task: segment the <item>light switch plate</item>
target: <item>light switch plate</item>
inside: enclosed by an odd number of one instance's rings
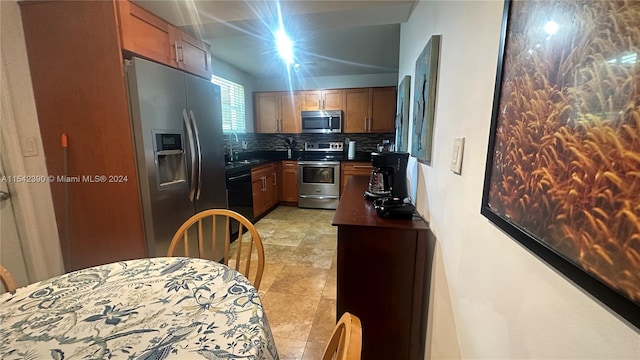
[[[35,137],[24,137],[21,142],[22,152],[23,157],[28,157],[37,156],[38,154],[38,150],[37,141]]]
[[[461,173],[462,160],[463,156],[464,144],[464,138],[456,138],[454,140],[453,149],[450,167],[451,171],[457,174]]]
[[[246,141],[242,141],[241,145],[243,150],[247,150],[248,148],[248,142]]]

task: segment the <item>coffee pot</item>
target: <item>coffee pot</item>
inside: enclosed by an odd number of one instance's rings
[[[392,183],[392,174],[391,169],[387,168],[377,168],[372,171],[370,177],[368,191],[371,197],[387,197],[391,195]]]

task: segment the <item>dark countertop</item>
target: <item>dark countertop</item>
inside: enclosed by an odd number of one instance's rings
[[[245,169],[275,161],[286,160],[299,161],[304,160],[305,151],[293,151],[291,158],[287,158],[287,151],[255,151],[251,152],[246,152],[238,153],[238,160],[231,162],[226,162],[225,167],[225,171],[233,170],[233,171]],[[345,156],[338,161],[347,162],[371,162],[371,152],[357,152],[354,159],[349,159]]]
[[[394,219],[385,218],[378,216],[371,201],[365,200],[364,193],[368,186],[369,176],[351,176],[343,193],[332,222],[334,226],[352,225],[359,226],[366,226],[412,230],[421,229],[428,229],[428,224],[418,216],[410,220]]]

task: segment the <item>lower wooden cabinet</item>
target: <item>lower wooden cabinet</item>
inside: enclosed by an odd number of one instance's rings
[[[338,228],[337,243],[337,300],[336,319],[348,311],[361,319],[363,331],[361,360],[391,359],[396,360],[420,360],[424,359],[430,284],[435,239],[426,222],[418,218],[411,220],[396,220],[379,217],[371,204],[363,196],[369,177],[355,176],[348,183],[332,222]]]
[[[281,161],[280,192],[279,200],[282,202],[298,203],[298,190],[297,167],[297,161],[287,160]]]
[[[277,167],[275,163],[268,164],[256,167],[251,170],[254,217],[258,218],[278,203]]]
[[[341,162],[341,185],[340,194],[342,194],[351,176],[359,176],[357,175],[369,176],[373,168],[371,162]]]

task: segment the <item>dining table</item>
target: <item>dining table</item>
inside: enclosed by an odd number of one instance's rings
[[[220,263],[202,259],[178,257],[162,257],[122,261],[75,271],[29,285],[0,295],[0,359],[149,359],[278,359],[275,343],[258,292],[242,274]]]

